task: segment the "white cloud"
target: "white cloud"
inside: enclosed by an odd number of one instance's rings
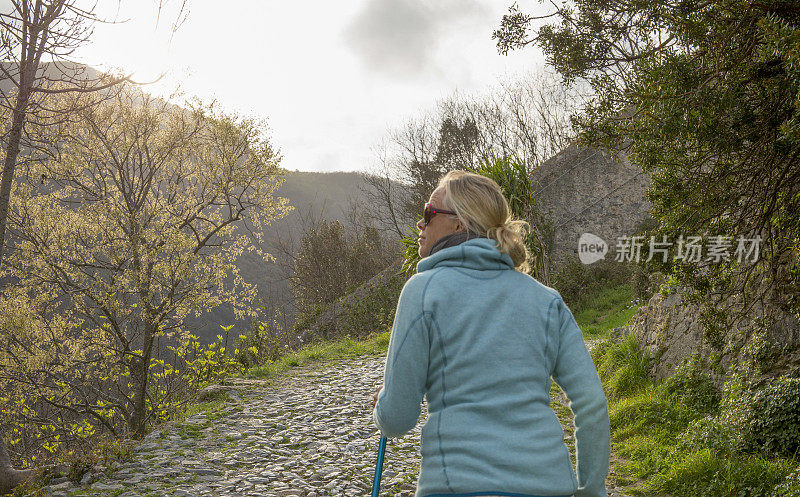
[[[103,3],[103,16],[131,20],[118,25],[97,24],[92,43],[75,56],[90,65],[119,66],[139,80],[150,81],[166,72],[166,77],[146,90],[167,95],[178,83],[186,94],[215,99],[226,109],[269,120],[272,141],[284,154],[283,167],[294,170],[364,170],[377,159],[373,149],[390,128],[400,125],[404,119],[434,106],[436,101],[456,91],[479,91],[505,73],[536,65],[537,53],[525,50],[504,57],[497,54],[491,36],[506,8],[503,0],[373,0],[289,2],[285,0],[240,0],[235,7],[221,7],[217,0],[192,0],[190,17],[173,36],[167,23],[155,24],[155,0],[123,1],[117,14],[117,2]]]
[[[487,8],[472,0],[427,2],[420,0],[368,0],[359,14],[342,32],[346,44],[369,70],[393,77],[414,78],[429,72],[438,72],[436,55],[443,39],[452,34],[453,27],[464,21],[474,21],[487,14]]]

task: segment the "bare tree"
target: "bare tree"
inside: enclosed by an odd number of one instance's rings
[[[11,0],[11,12],[0,13],[0,57],[4,62],[0,66],[3,81],[13,87],[12,91],[2,96],[2,105],[11,112],[3,134],[4,156],[2,178],[0,185],[0,264],[4,254],[4,243],[11,188],[19,154],[22,147],[23,132],[26,121],[37,116],[45,105],[43,99],[47,94],[73,92],[94,92],[113,86],[126,78],[112,78],[94,77],[76,65],[63,62],[79,47],[86,43],[91,35],[93,22],[98,21],[92,10],[85,10],[77,5],[77,0]],[[52,88],[51,83],[60,83],[57,88]]]
[[[365,179],[371,188],[364,194],[370,199],[382,228],[401,237],[405,236],[442,175],[452,169],[472,170],[497,158],[515,158],[531,173],[545,161],[567,146],[573,138],[570,117],[582,100],[581,89],[567,89],[552,73],[539,73],[514,81],[507,81],[483,95],[467,95],[456,93],[390,133],[388,139],[378,150],[378,161]]]
[[[4,153],[2,177],[0,181],[0,265],[4,254],[6,225],[11,187],[21,150],[26,146],[37,146],[23,141],[26,121],[40,119],[43,113],[58,119],[68,118],[70,113],[80,109],[67,109],[64,115],[56,116],[47,110],[46,96],[61,93],[74,93],[97,94],[98,98],[108,98],[104,91],[130,79],[126,77],[101,74],[83,65],[69,62],[73,52],[90,40],[95,22],[112,22],[100,19],[95,14],[96,5],[84,8],[78,0],[10,0],[10,11],[0,13],[0,85],[11,90],[0,95],[0,106],[5,110],[2,143]],[[178,9],[170,12],[175,16],[171,28],[173,32],[186,20],[188,13],[187,0],[156,0],[157,20],[170,4],[178,2]]]
[[[383,143],[377,150],[378,162],[370,172],[360,173],[363,181],[360,187],[365,203],[364,207],[361,211],[364,217],[370,219],[377,228],[393,237],[400,239],[405,235],[404,231],[409,224],[413,222],[405,210],[405,205],[409,202],[410,190],[409,186],[400,180],[397,169],[390,161],[386,143]]]

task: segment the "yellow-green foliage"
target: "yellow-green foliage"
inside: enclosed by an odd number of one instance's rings
[[[678,366],[671,375],[660,387],[667,398],[679,401],[697,413],[704,414],[716,410],[719,406],[721,396],[719,391],[714,385],[708,373],[704,372],[704,362],[696,355]]]
[[[294,345],[293,334],[290,330],[285,330],[276,319],[268,321],[260,321],[254,322],[250,330],[245,333],[238,335],[234,352],[237,359],[244,369],[278,358],[281,354],[285,353]]]
[[[259,122],[219,113],[213,106],[190,104],[184,109],[150,97],[132,87],[126,87],[101,104],[81,106],[83,95],[54,96],[42,113],[67,107],[79,110],[45,128],[29,122],[30,137],[59,145],[59,153],[32,160],[13,185],[12,200],[15,228],[13,247],[4,256],[1,278],[7,283],[0,298],[0,421],[16,421],[7,437],[16,464],[36,464],[64,444],[75,445],[101,431],[120,436],[131,429],[142,435],[147,424],[163,419],[197,387],[236,367],[221,341],[201,347],[185,325],[186,318],[227,302],[240,317],[249,313],[257,292],[240,277],[235,260],[247,250],[271,259],[255,247],[266,225],[288,212],[286,201],[273,195],[282,181],[279,160]]]

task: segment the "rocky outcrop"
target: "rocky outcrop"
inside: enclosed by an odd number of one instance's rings
[[[696,354],[709,366],[708,372],[718,387],[722,385],[732,370],[752,359],[760,360],[761,375],[776,376],[793,371],[800,372],[800,324],[798,317],[762,303],[755,306],[743,317],[733,319],[713,341],[709,339],[697,305],[686,302],[685,290],[677,289],[665,297],[657,293],[631,318],[628,332],[633,334],[651,359],[651,375],[658,380],[665,380],[682,361]]]
[[[649,217],[650,204],[645,197],[645,191],[650,182],[649,176],[630,162],[626,153],[620,152],[615,155],[606,150],[589,148],[574,143],[546,162],[534,172],[532,179],[537,209],[554,228],[551,258],[556,265],[567,257],[577,257],[578,241],[581,233],[591,233],[600,237],[608,244],[609,252],[606,258],[613,257],[616,239],[621,236],[632,236],[640,224]]]
[[[651,375],[661,382],[671,375],[675,368],[686,358],[697,352],[706,357],[710,356],[711,351],[705,342],[702,327],[697,320],[698,306],[682,303],[682,293],[677,292],[665,297],[656,293],[645,306],[641,307],[630,321],[629,332],[634,334],[651,360]]]

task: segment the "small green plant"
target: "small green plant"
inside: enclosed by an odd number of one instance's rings
[[[714,411],[718,408],[721,397],[719,390],[715,387],[710,376],[703,371],[703,362],[698,355],[695,355],[677,367],[671,376],[660,385],[667,398],[680,401],[696,412],[704,414]]]
[[[253,322],[250,330],[246,333],[238,335],[236,342],[234,353],[237,360],[245,369],[277,358],[296,345],[297,341],[296,326],[290,331],[286,329],[278,323],[277,319],[262,321]]]

